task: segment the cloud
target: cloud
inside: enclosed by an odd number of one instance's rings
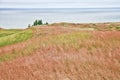
[[[30,1],[26,0],[18,0],[20,1],[16,0],[3,0],[1,4],[0,2],[0,8],[85,8],[94,7],[92,8],[97,7],[101,7],[99,8],[108,7],[120,7],[119,2],[120,4],[120,1],[118,0],[62,0],[58,1],[54,0],[28,0]]]
[[[120,0],[1,0],[1,2],[120,2]]]

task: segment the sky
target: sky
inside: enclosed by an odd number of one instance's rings
[[[120,7],[120,0],[0,0],[0,8],[103,8],[116,7]]]

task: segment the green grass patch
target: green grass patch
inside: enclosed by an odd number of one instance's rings
[[[19,51],[14,51],[13,49],[13,52],[9,54],[6,54],[2,56],[0,56],[0,62],[2,62],[14,59],[20,56],[25,56],[33,54],[31,53],[37,50],[38,49],[43,48],[44,44],[45,45],[47,49],[47,46],[52,46],[56,45],[57,46],[55,47],[60,46],[63,48],[62,46],[64,46],[65,49],[63,50],[66,50],[72,47],[75,49],[77,49],[81,47],[81,44],[80,46],[79,41],[85,41],[91,38],[92,36],[90,33],[86,32],[76,32],[72,33],[64,34],[59,35],[51,36],[47,39],[45,40],[34,42],[34,43],[27,46],[22,50],[18,52]],[[19,32],[20,34],[21,35],[27,31],[22,31],[24,32]],[[22,37],[23,39],[22,35],[20,38]],[[19,41],[18,38],[17,41]]]
[[[118,26],[117,25],[116,30],[119,30],[120,32],[120,26]]]
[[[22,31],[20,30],[13,29],[9,30],[0,30],[0,38],[6,36],[11,35],[15,33]]]
[[[71,50],[72,49],[77,51],[78,50],[86,46],[83,44],[88,40],[92,38],[92,34],[88,32],[75,32],[73,33],[63,34],[52,37],[49,39],[43,42],[47,47],[47,45],[56,46],[58,48],[60,48],[65,51]]]
[[[56,44],[70,44],[78,42],[79,40],[82,41],[89,39],[92,35],[90,33],[84,32],[74,32],[76,33],[63,34],[56,36],[53,37],[46,41],[47,43]]]
[[[1,30],[0,33],[0,47],[12,44],[24,41],[30,38],[31,36],[32,38],[32,30],[31,29],[27,29],[25,30]]]

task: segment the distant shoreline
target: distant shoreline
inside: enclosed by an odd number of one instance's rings
[[[113,8],[0,8],[0,19],[1,17],[0,22],[1,22],[0,27],[7,28],[27,28],[28,24],[33,24],[33,21],[36,19],[41,19],[44,21],[42,22],[47,22],[51,24],[64,22],[69,23],[77,23],[75,24],[80,23],[80,24],[93,23],[101,23],[116,22],[120,22],[120,17],[119,19],[120,13],[120,8],[116,7],[111,7]]]
[[[120,9],[120,7],[106,7],[104,8],[0,8],[0,10],[35,10],[48,9]]]
[[[110,22],[96,23],[69,23],[65,22],[61,22],[59,23],[53,23],[46,25],[40,25],[41,26],[52,26],[59,27],[57,26],[68,27],[72,27],[85,28],[92,28],[100,30],[116,30],[114,29],[118,30],[116,29],[120,30],[120,22]],[[6,28],[0,27],[0,30],[2,30]],[[39,24],[38,26],[39,28]],[[12,27],[11,29],[13,29]],[[15,29],[17,29],[16,27]],[[25,27],[24,29],[26,29]],[[21,29],[22,29],[22,28],[21,27]]]

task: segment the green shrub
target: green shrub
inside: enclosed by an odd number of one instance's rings
[[[42,20],[35,20],[33,24],[33,26],[40,25],[41,25],[43,24]]]

